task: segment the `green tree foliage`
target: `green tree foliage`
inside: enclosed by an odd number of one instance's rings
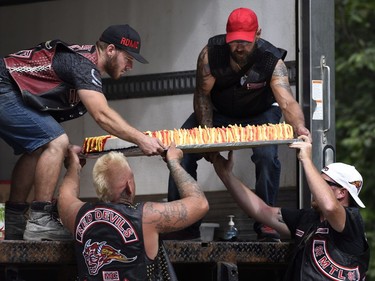
[[[364,187],[360,195],[367,207],[362,212],[365,220],[368,238],[372,249],[372,256],[370,262],[370,271],[367,280],[375,280],[375,179],[374,175],[375,171],[375,64],[375,1],[351,0],[335,0],[335,8],[336,32],[335,36],[336,72],[336,135],[337,161],[352,163],[361,173],[364,179]]]

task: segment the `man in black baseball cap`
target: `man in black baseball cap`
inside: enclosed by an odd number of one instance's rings
[[[136,31],[131,27],[127,24],[123,25],[113,25],[108,27],[102,34],[99,40],[116,46],[116,48],[124,50],[130,55],[138,61],[142,63],[148,63],[148,61],[140,55],[141,43],[141,39],[137,31]]]
[[[87,111],[100,127],[109,134],[136,144],[147,156],[163,154],[165,147],[159,139],[148,136],[131,125],[109,105],[103,92],[102,77],[106,75],[113,79],[119,79],[132,69],[134,59],[142,63],[148,63],[140,54],[141,43],[139,34],[128,25],[112,25],[105,30],[96,44],[69,44],[57,39],[44,42],[30,49],[15,52],[0,59],[0,113],[0,138],[6,141],[13,149],[15,155],[20,155],[12,173],[12,186],[9,198],[5,207],[5,240],[72,240],[72,236],[54,215],[53,197],[55,193],[59,177],[69,143],[69,138],[60,123],[83,116]],[[26,201],[33,187],[34,194],[31,205]]]

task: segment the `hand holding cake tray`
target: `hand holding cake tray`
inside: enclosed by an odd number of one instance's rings
[[[186,153],[198,153],[244,149],[262,145],[281,144],[289,144],[298,140],[294,139],[293,128],[289,124],[283,123],[278,124],[272,124],[254,126],[248,125],[244,127],[236,125],[229,125],[228,127],[214,128],[200,127],[189,129],[182,129],[151,131],[143,132],[147,135],[158,138],[168,147],[173,141],[178,148],[182,149]],[[90,137],[85,139],[82,149],[81,157],[88,158],[96,158],[103,154],[112,151],[121,151],[127,156],[140,156],[144,155],[140,149],[132,143],[123,140],[110,135],[102,135],[104,136]]]

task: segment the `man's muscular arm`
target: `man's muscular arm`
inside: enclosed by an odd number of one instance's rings
[[[212,89],[215,82],[215,78],[211,74],[209,65],[208,60],[208,49],[206,45],[201,52],[198,58],[197,64],[196,79],[196,86],[194,96],[194,110],[199,124],[202,126],[212,127],[213,106],[211,100],[210,93]]]
[[[120,115],[120,114],[110,107],[104,95],[100,93],[90,90],[79,90],[78,92],[81,100],[98,125],[107,132],[120,138],[134,143],[138,145],[145,155],[158,155],[164,152],[164,146],[159,139],[150,137],[132,126],[124,119]]]
[[[312,139],[309,130],[305,126],[305,121],[303,113],[300,106],[293,96],[289,82],[288,73],[285,63],[281,60],[279,60],[274,70],[271,80],[271,87],[274,94],[275,98],[279,105],[283,113],[286,122],[292,125],[293,129],[297,136],[301,135],[305,135]]]
[[[171,174],[178,188],[181,199],[167,203],[147,202],[144,207],[143,220],[144,224],[152,224],[156,229],[158,233],[169,232],[184,228],[199,220],[205,215],[208,210],[208,202],[204,194],[195,180],[184,170],[180,164],[180,161],[183,154],[181,150],[171,146],[167,153],[167,164]]]
[[[85,161],[81,162],[77,155],[81,151],[81,147],[75,146],[71,146],[68,148],[67,157],[65,163],[67,170],[59,189],[59,193],[57,202],[58,204],[58,209],[61,220],[65,227],[73,234],[74,232],[75,219],[79,210],[84,204],[79,198],[80,185],[80,172],[82,167],[85,163]]]
[[[290,235],[289,229],[283,221],[280,208],[268,206],[261,198],[256,195],[253,191],[234,175],[233,170],[234,165],[233,156],[233,151],[228,152],[228,159],[226,159],[218,152],[209,153],[208,160],[213,163],[215,171],[224,184],[227,189],[243,211],[249,216],[260,222],[261,222],[275,229],[280,233]]]
[[[204,194],[200,189],[197,183],[181,166],[178,159],[175,159],[167,161],[170,172],[175,181],[182,199],[165,204],[164,208],[160,214],[160,219],[156,225],[160,232],[168,232],[177,230],[188,226],[201,218],[208,209],[208,204]],[[150,204],[148,211],[154,211],[158,212],[158,210],[152,208],[155,204]]]

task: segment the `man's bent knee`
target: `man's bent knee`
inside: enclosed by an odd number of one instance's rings
[[[51,150],[61,151],[65,152],[67,150],[69,143],[69,139],[67,135],[65,134],[63,134],[58,137],[54,139],[48,143],[43,147],[44,150],[48,150],[53,149]]]

